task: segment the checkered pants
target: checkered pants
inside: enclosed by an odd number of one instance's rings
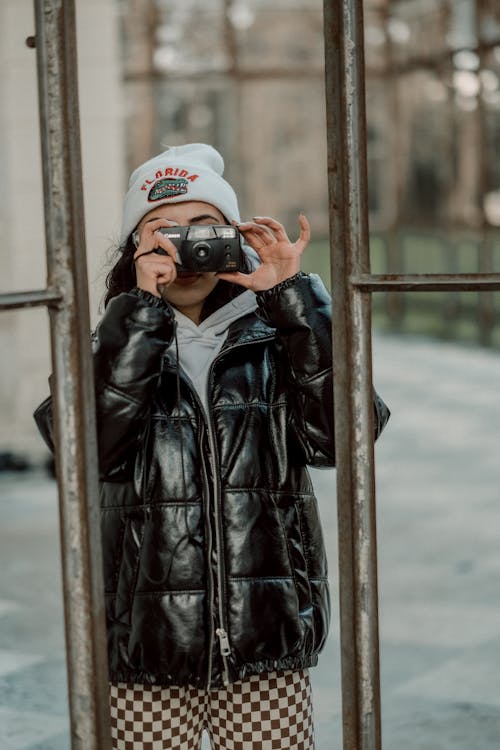
[[[213,750],[314,750],[311,690],[308,671],[286,671],[253,676],[224,688],[209,691],[188,687],[169,687],[119,683],[110,685],[111,723],[113,750],[200,750],[203,730],[208,730]]]

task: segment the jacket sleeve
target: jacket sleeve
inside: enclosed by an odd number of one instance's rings
[[[135,289],[128,293],[121,294],[111,300],[93,338],[97,433],[100,471],[102,475],[109,475],[120,469],[142,432],[161,373],[162,357],[173,339],[175,322],[171,308],[159,298],[141,290]],[[51,397],[39,406],[34,415],[37,425],[49,448],[53,451],[52,414]]]
[[[335,465],[333,406],[332,334],[331,325],[331,299],[319,276],[300,272],[269,290],[258,293],[259,315],[276,328],[278,353],[284,365],[288,384],[289,424],[301,446],[306,461],[309,465],[323,467]],[[375,439],[380,434],[389,417],[389,411],[380,397],[374,391]]]

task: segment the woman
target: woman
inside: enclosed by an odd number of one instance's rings
[[[223,177],[223,159],[213,148],[199,143],[169,149],[133,172],[125,202],[120,259],[109,274],[105,314],[96,331],[94,346],[105,587],[106,592],[113,743],[115,748],[198,748],[203,728],[209,729],[213,748],[313,748],[313,731],[308,668],[314,665],[328,635],[329,609],[326,561],[317,507],[306,465],[334,466],[330,298],[318,277],[300,272],[300,258],[311,236],[307,218],[300,216],[300,238],[291,243],[281,223],[263,216],[241,224],[236,196]],[[179,265],[176,245],[160,230],[174,226],[218,225],[237,224],[246,244],[247,269],[230,273],[184,271]],[[50,445],[50,403],[43,404],[35,418]],[[375,438],[389,417],[384,403],[375,396]]]

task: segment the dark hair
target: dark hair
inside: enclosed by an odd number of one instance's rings
[[[128,292],[136,286],[136,277],[134,261],[134,255],[136,248],[130,236],[124,246],[120,246],[115,252],[119,256],[106,277],[106,286],[107,290],[104,299],[105,308],[113,298],[124,292]],[[201,320],[205,319],[216,310],[239,295],[244,291],[243,287],[235,283],[219,280],[216,286],[205,300],[201,314]],[[247,260],[247,271],[250,272],[250,266]]]
[[[114,255],[117,256],[117,260],[106,276],[106,293],[104,299],[104,307],[106,307],[113,298],[124,292],[130,291],[136,284],[136,277],[133,257],[136,249],[131,237],[131,235],[124,246],[120,246],[114,250]]]

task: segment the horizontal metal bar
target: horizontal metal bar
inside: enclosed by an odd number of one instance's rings
[[[425,274],[403,275],[380,275],[362,274],[357,276],[350,276],[350,282],[353,287],[365,292],[400,291],[500,291],[500,274]]]
[[[147,70],[126,73],[122,79],[127,83],[163,81],[170,83],[181,82],[198,82],[202,80],[226,81],[229,74],[241,81],[278,80],[315,80],[322,81],[324,77],[324,67],[312,67],[308,68],[296,66],[289,68],[268,68],[256,69],[230,68],[219,70],[203,70],[191,72],[161,71],[155,70],[151,71]]]
[[[38,290],[0,294],[0,311],[28,307],[32,307],[46,305],[51,306],[58,303],[62,300],[61,294],[51,289]]]
[[[425,55],[415,55],[405,60],[399,61],[391,60],[389,65],[386,60],[382,65],[375,67],[367,66],[367,75],[371,78],[392,78],[410,73],[419,70],[440,70],[447,64],[451,65],[453,56],[459,52],[464,51],[474,53],[481,57],[485,54],[495,49],[500,43],[500,37],[496,37],[487,41],[482,41],[476,45],[468,47],[466,46],[449,49],[447,48],[435,54]]]

